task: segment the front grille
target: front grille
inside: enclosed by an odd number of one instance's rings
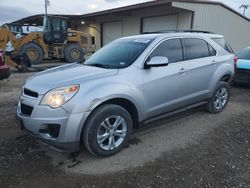
[[[38,93],[25,88],[24,89],[24,93],[25,95],[33,97],[38,98]]]
[[[32,114],[33,108],[33,107],[26,105],[21,103],[21,112],[22,114],[30,116]]]

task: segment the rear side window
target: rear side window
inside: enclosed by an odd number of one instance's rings
[[[211,53],[208,44],[207,42],[201,39],[193,39],[189,38],[191,39],[184,39],[185,57],[186,60],[201,58],[210,56],[210,52],[211,54],[217,53],[213,51],[211,48]],[[210,47],[212,48],[211,46]]]
[[[157,56],[163,56],[168,58],[170,64],[171,63],[177,62],[179,61],[183,61],[184,57],[183,58],[183,53],[181,39],[171,39],[163,42],[158,46],[156,48],[152,53],[150,56],[150,58]]]
[[[208,44],[208,45],[210,56],[215,56],[217,52],[215,50],[212,46]]]
[[[231,47],[226,41],[224,38],[212,38],[212,40],[213,40],[227,51],[230,53],[233,53],[234,55],[234,52]]]

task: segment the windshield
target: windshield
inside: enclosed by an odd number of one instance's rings
[[[140,55],[147,47],[152,41],[152,39],[123,39],[125,40],[121,40],[115,41],[102,48],[92,55],[90,58],[85,61],[84,65],[96,66],[104,68],[108,68],[112,69],[123,68],[130,66]]]
[[[250,47],[246,48],[240,51],[237,55],[238,59],[243,59],[250,60]]]

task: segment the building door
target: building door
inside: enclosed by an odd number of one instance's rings
[[[142,33],[153,32],[167,30],[176,30],[177,28],[177,19],[178,21],[177,15],[167,15],[163,16],[159,16],[143,18],[142,21]]]
[[[114,22],[110,22],[102,23],[102,46],[103,46],[114,40],[123,36],[123,31],[122,33],[123,29],[122,23],[121,21],[118,21]]]

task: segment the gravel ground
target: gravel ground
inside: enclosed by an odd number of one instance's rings
[[[0,124],[0,187],[67,187],[149,187],[250,187],[250,115],[250,87],[234,87],[229,105],[223,113],[212,115],[205,112],[202,107],[164,119],[147,125],[136,131],[126,148],[120,154],[104,159],[92,157],[83,148],[79,153],[73,154],[57,153],[19,130],[15,122],[15,106],[22,86],[26,78],[35,73],[13,73],[9,80],[0,82],[0,111],[1,115]],[[56,65],[47,63],[38,68],[39,70]]]

